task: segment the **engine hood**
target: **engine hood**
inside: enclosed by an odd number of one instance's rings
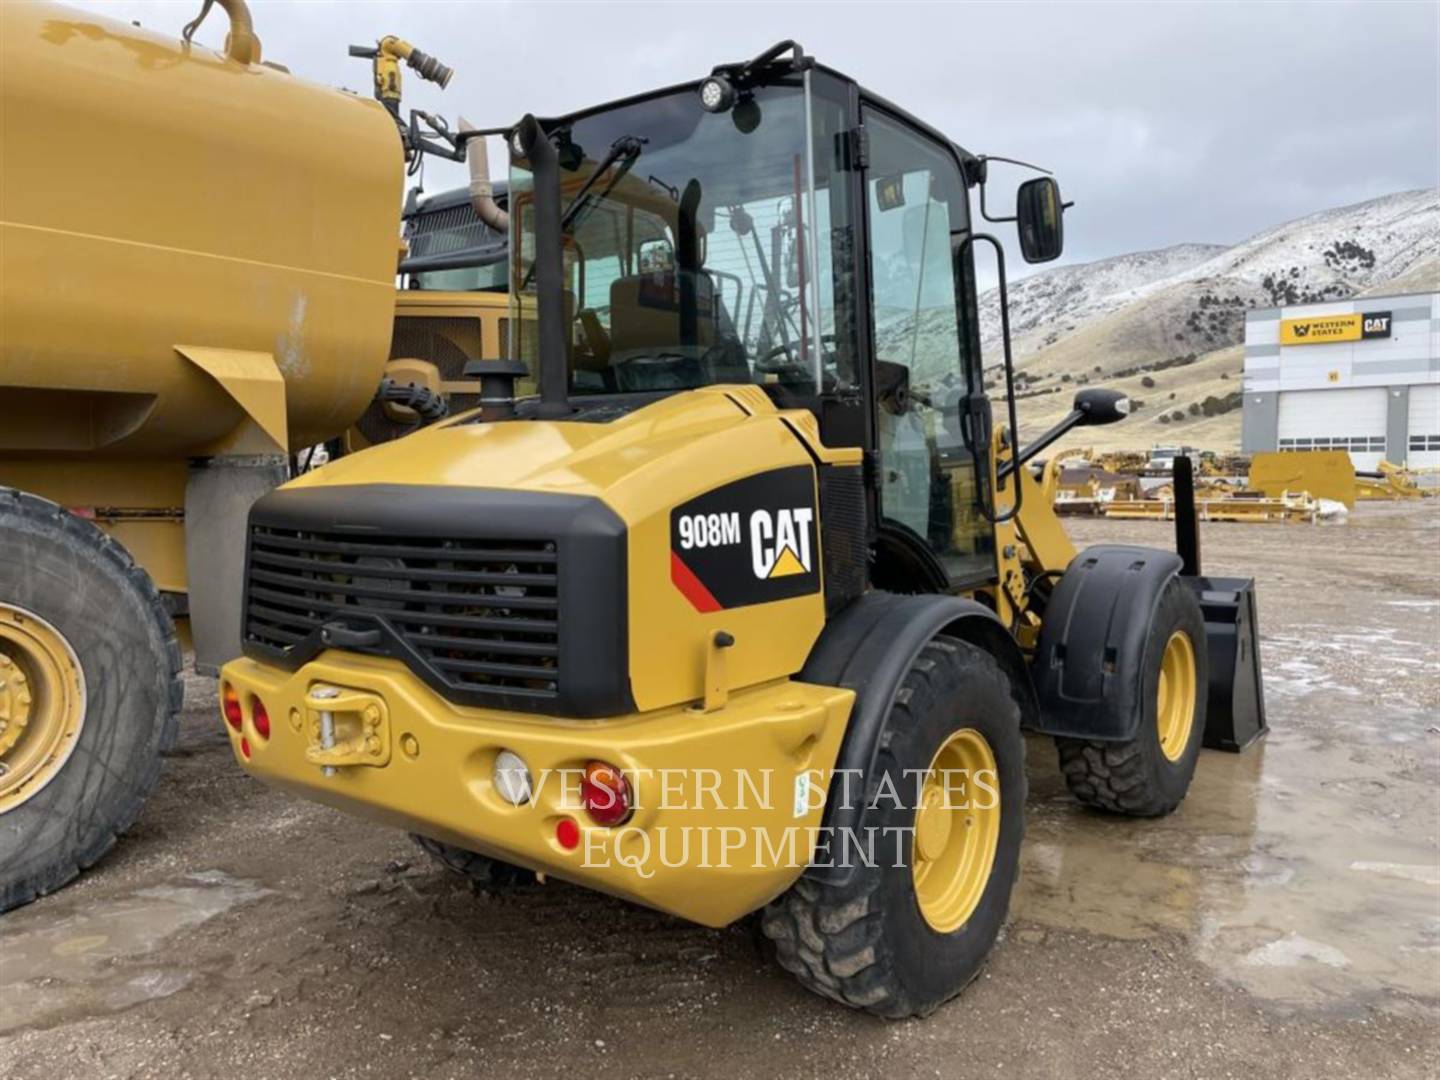
[[[713,635],[722,631],[735,641],[725,658],[730,686],[742,688],[798,672],[824,622],[819,536],[820,504],[817,464],[845,465],[858,477],[859,450],[824,448],[809,411],[778,411],[759,386],[726,386],[679,393],[607,422],[520,420],[481,423],[469,415],[347,457],[297,479],[255,505],[251,526],[273,522],[300,530],[285,542],[302,548],[311,532],[375,536],[369,547],[407,536],[552,540],[558,545],[560,684],[550,706],[572,716],[654,709],[702,698]],[[348,591],[359,599],[395,593],[402,571],[396,569],[397,586],[361,573]],[[268,582],[294,563],[287,558],[260,577],[264,601],[273,590]],[[307,604],[335,589],[306,578]],[[627,681],[634,706],[617,707],[619,690]],[[344,536],[318,541],[343,551]],[[399,618],[381,608],[375,616],[383,622]],[[585,554],[598,544],[604,560]],[[605,660],[612,645],[624,654]]]
[[[661,469],[686,447],[718,438],[728,442],[737,428],[756,423],[780,428],[775,407],[754,388],[736,387],[732,393],[717,387],[673,395],[608,422],[575,422],[526,419],[481,423],[473,412],[408,436],[347,456],[291,482],[291,489],[320,485],[393,483],[397,484],[498,488],[601,497]]]

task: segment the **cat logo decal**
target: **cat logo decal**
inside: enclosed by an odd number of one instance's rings
[[[673,509],[671,516],[671,580],[697,611],[710,612],[810,594],[820,590],[814,470],[804,465],[755,474],[715,489]]]

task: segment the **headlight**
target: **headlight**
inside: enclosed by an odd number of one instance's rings
[[[719,76],[711,76],[702,82],[699,90],[702,107],[708,112],[717,113],[726,111],[734,104],[735,92],[728,80]]]
[[[519,806],[529,802],[533,793],[533,782],[526,763],[518,754],[508,750],[502,750],[496,757],[493,773],[493,782],[496,790],[504,800],[513,805]]]

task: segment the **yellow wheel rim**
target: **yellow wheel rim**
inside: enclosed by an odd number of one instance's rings
[[[12,810],[34,796],[57,775],[76,746],[85,716],[85,686],[79,661],[66,639],[46,621],[16,606],[0,603],[0,814]]]
[[[1001,814],[999,781],[994,753],[984,736],[972,728],[955,731],[939,748],[922,783],[915,818],[911,865],[914,888],[921,913],[932,929],[948,934],[963,925],[977,908],[993,868],[1000,832]]]
[[[1162,659],[1157,692],[1156,720],[1160,747],[1165,757],[1172,762],[1180,760],[1189,742],[1193,726],[1197,689],[1197,680],[1194,647],[1189,636],[1183,631],[1176,631],[1168,639]]]

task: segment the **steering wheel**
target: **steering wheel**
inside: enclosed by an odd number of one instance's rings
[[[794,346],[781,342],[767,350],[756,362],[754,369],[757,373],[780,376],[791,375],[795,382],[807,382],[813,378],[813,369],[800,363],[794,356]],[[834,388],[837,380],[833,347],[836,342],[836,336],[833,332],[819,335],[821,345],[829,345],[833,348],[823,351],[820,392],[825,392]],[[782,356],[786,358],[785,362],[775,362]]]
[[[649,354],[633,355],[617,362],[611,368],[621,390],[635,391],[687,389],[704,385],[699,358],[687,354],[662,350]]]
[[[783,342],[769,348],[755,363],[756,370],[779,373],[788,370],[798,370],[809,371],[794,355],[796,346]],[[836,342],[836,335],[832,333],[823,333],[817,338],[822,345],[829,345],[833,347]],[[775,362],[780,356],[785,356],[788,362],[782,363]]]

